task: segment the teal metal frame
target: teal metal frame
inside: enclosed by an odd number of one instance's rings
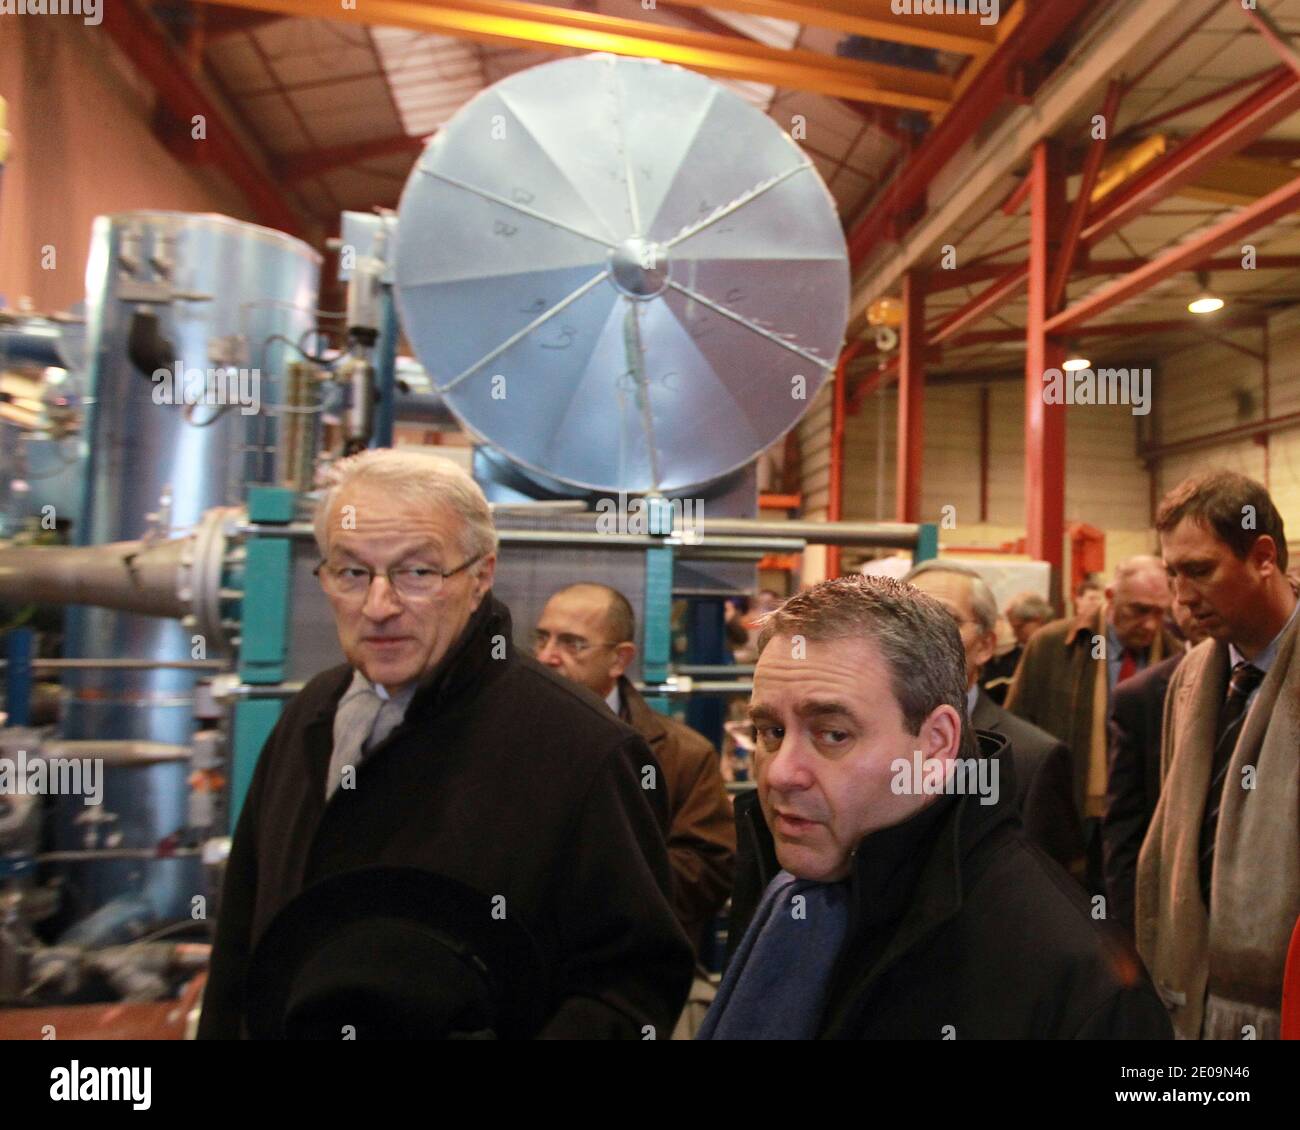
[[[917,564],[938,557],[939,553],[939,526],[935,523],[919,523],[917,542],[913,552],[913,563]]]
[[[290,589],[292,574],[292,539],[259,533],[246,540],[245,581],[241,609],[241,630],[239,676],[241,683],[263,685],[284,682],[289,642]],[[234,709],[229,819],[231,831],[235,828],[261,752],[280,715],[283,703],[277,697],[237,700]],[[262,525],[286,525],[294,520],[297,495],[290,489],[275,487],[253,487],[248,491],[248,521]]]

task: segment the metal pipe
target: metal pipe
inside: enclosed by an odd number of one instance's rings
[[[25,363],[47,367],[66,367],[59,350],[61,329],[58,323],[41,317],[26,315],[0,315],[0,363]]]
[[[752,690],[752,681],[725,681],[693,680],[688,685],[636,683],[636,689],[646,694],[683,697],[695,694],[749,694]]]
[[[221,660],[194,660],[106,659],[41,659],[32,661],[29,665],[32,669],[46,669],[55,670],[70,669],[107,670],[116,669],[140,670],[159,669],[190,669],[219,671],[228,669],[229,664]],[[0,668],[8,666],[8,660],[0,660]]]
[[[706,536],[697,542],[687,541],[674,546],[681,557],[712,557],[715,552],[729,556],[731,552],[758,551],[765,553],[802,553],[808,542],[804,539],[795,537],[787,538],[769,538]]]
[[[180,618],[188,612],[187,604],[178,595],[178,577],[183,549],[189,541],[183,538],[153,543],[142,540],[81,547],[19,547],[0,550],[0,600],[18,604],[86,605],[159,617]]]
[[[718,535],[763,536],[799,538],[811,545],[831,545],[863,547],[913,548],[918,540],[920,526],[916,523],[887,522],[873,523],[856,522],[772,521],[753,519],[723,518],[719,519],[704,519],[695,524],[706,540]]]
[[[49,863],[83,861],[137,859],[165,859],[189,856],[202,855],[202,849],[181,847],[166,851],[144,848],[135,849],[125,848],[52,851],[35,856],[37,863]]]
[[[754,665],[707,665],[678,664],[671,667],[674,675],[700,676],[753,675]]]
[[[287,698],[297,693],[306,685],[301,680],[274,684],[251,684],[243,683],[224,688],[215,697],[219,699],[232,698],[246,699],[279,698]]]

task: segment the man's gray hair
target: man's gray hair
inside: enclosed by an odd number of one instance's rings
[[[924,721],[939,705],[951,705],[963,721],[960,757],[976,756],[976,741],[967,717],[967,685],[965,652],[956,623],[944,605],[910,585],[887,577],[852,575],[823,582],[795,596],[765,618],[756,646],[760,655],[772,638],[801,636],[809,640],[860,639],[875,645],[891,672],[891,689],[910,733],[918,734]]]
[[[1054,608],[1044,597],[1032,592],[1026,592],[1015,595],[1006,607],[1006,617],[1009,622],[1016,624],[1039,620],[1046,622],[1054,619]]]
[[[970,580],[972,607],[977,625],[982,633],[996,633],[999,614],[996,599],[992,591],[980,573],[972,567],[939,559],[931,559],[916,565],[902,579],[910,583],[914,578],[926,573],[944,573],[961,576]]]
[[[488,556],[497,550],[498,539],[489,505],[478,483],[456,463],[438,455],[384,448],[366,450],[334,463],[326,473],[326,488],[319,501],[314,516],[314,534],[322,556],[327,553],[330,518],[339,494],[347,487],[363,483],[380,485],[389,493],[411,503],[430,508],[445,507],[462,520],[460,548],[467,558]]]

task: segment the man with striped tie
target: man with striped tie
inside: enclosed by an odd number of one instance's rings
[[[1297,598],[1286,576],[1287,548],[1282,519],[1264,486],[1236,472],[1215,471],[1183,481],[1162,500],[1156,523],[1175,598],[1210,636],[1189,654],[1170,680],[1161,753],[1162,793],[1139,858],[1137,889],[1137,942],[1180,1038],[1276,1038],[1279,1034],[1282,981],[1288,942],[1300,911],[1300,823],[1300,656],[1297,652]]]

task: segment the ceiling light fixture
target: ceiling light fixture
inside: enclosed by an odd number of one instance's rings
[[[1200,292],[1188,305],[1187,310],[1193,314],[1202,315],[1213,313],[1223,308],[1225,304],[1224,300],[1210,291],[1208,272],[1202,271],[1196,273]]]

